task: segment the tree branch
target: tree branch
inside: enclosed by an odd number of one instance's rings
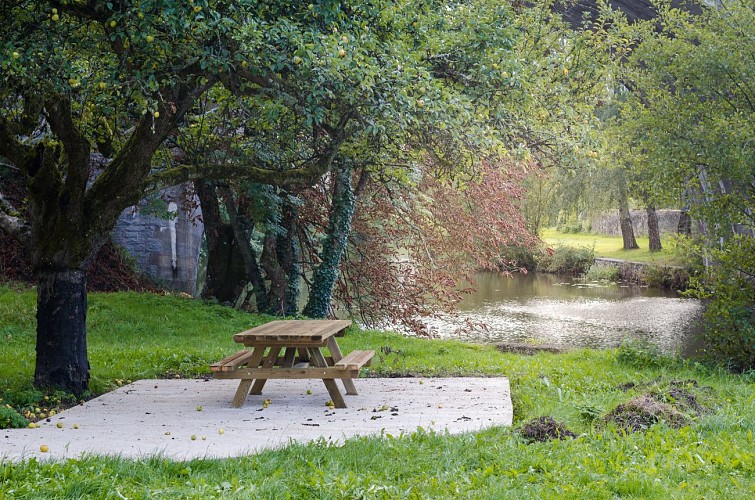
[[[47,119],[52,131],[62,142],[68,161],[65,182],[71,194],[77,196],[85,191],[89,175],[89,169],[90,149],[89,144],[72,118],[71,103],[69,99],[61,95],[55,95],[46,101],[45,108],[47,115]]]
[[[175,128],[184,115],[192,106],[196,98],[217,82],[215,78],[209,78],[206,84],[191,88],[180,86],[162,89],[161,95],[173,97],[170,101],[164,100],[159,104],[159,118],[147,113],[142,116],[127,142],[87,192],[85,210],[95,232],[109,231],[122,210],[138,202],[145,194],[143,190],[148,180],[152,159],[156,150]]]
[[[0,122],[0,156],[6,158],[18,168],[23,169],[25,159],[31,154],[32,150],[30,146],[22,144],[17,137],[12,131],[11,127],[4,120]]]

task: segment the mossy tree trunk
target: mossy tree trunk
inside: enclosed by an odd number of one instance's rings
[[[28,199],[25,221],[21,224],[21,217],[4,201],[0,223],[25,245],[38,283],[35,385],[41,388],[59,388],[79,395],[88,389],[89,363],[87,358],[86,323],[87,292],[85,274],[87,267],[109,235],[122,211],[142,199],[153,155],[195,98],[185,86],[177,85],[164,90],[159,119],[150,114],[143,115],[133,129],[129,138],[111,160],[95,164],[89,140],[79,128],[70,97],[52,93],[39,102],[39,109],[28,110],[30,116],[44,116],[52,140],[29,145],[18,138],[30,135],[29,130],[14,127],[7,121],[0,121],[0,156],[9,160],[26,180]],[[92,183],[93,172],[99,169],[100,173]],[[37,121],[31,119],[32,126],[37,127]]]
[[[338,275],[340,262],[347,245],[356,203],[356,198],[351,181],[351,168],[347,166],[341,166],[337,171],[333,193],[333,198],[327,233],[320,254],[320,261],[313,274],[313,281],[309,293],[309,299],[302,313],[306,316],[313,318],[324,318],[328,315],[332,294]]]
[[[277,253],[282,267],[287,276],[287,284],[285,292],[285,315],[290,316],[294,316],[298,314],[298,299],[300,290],[299,286],[301,275],[301,262],[300,247],[298,239],[298,227],[297,223],[298,217],[297,208],[289,203],[287,203],[282,206],[283,213],[282,220],[282,226],[287,229],[285,235],[278,235],[278,246]]]
[[[256,253],[251,243],[251,236],[253,228],[247,216],[248,209],[245,196],[237,201],[232,189],[225,184],[218,190],[224,201],[224,204],[235,239],[235,245],[241,258],[245,280],[252,283],[257,311],[266,312],[269,308],[269,301],[267,288],[258,262]]]

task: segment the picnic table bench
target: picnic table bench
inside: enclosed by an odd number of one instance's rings
[[[361,368],[370,365],[374,350],[357,350],[343,356],[335,337],[341,337],[351,324],[351,320],[277,320],[234,335],[234,341],[250,348],[239,351],[211,365],[216,379],[240,379],[240,383],[231,404],[235,407],[242,407],[249,394],[260,394],[268,379],[322,379],[336,408],[346,408],[346,404],[335,380],[340,379],[348,395],[358,395],[353,379],[358,377]],[[327,348],[329,356],[322,351]]]

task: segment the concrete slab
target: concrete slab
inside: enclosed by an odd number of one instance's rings
[[[83,454],[110,455],[137,458],[159,455],[177,460],[239,456],[286,445],[291,441],[307,442],[320,439],[336,443],[353,436],[383,433],[395,435],[414,432],[418,427],[441,432],[459,433],[478,430],[486,427],[511,425],[513,416],[508,379],[502,378],[369,378],[356,380],[360,395],[344,396],[349,408],[330,410],[325,404],[330,398],[321,380],[269,380],[262,395],[251,395],[242,409],[231,408],[230,403],[239,382],[231,380],[141,380],[56,415],[35,429],[0,429],[0,460],[77,458]],[[48,445],[49,452],[40,452],[40,445]],[[268,399],[271,403],[263,409],[263,402]]]

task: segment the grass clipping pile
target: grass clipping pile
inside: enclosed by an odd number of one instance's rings
[[[653,425],[662,422],[673,428],[680,428],[689,425],[700,417],[712,412],[713,390],[709,387],[699,387],[698,381],[692,380],[679,381],[673,380],[667,383],[656,380],[645,386],[639,386],[633,383],[627,383],[618,388],[624,391],[639,390],[643,393],[634,397],[627,402],[619,405],[602,417],[598,422],[597,428],[614,426],[618,432],[627,433],[644,431]],[[555,420],[550,416],[535,418],[521,426],[520,433],[530,442],[544,442],[555,439],[573,438],[577,436],[562,423]]]
[[[664,386],[657,386],[617,407],[607,414],[602,420],[607,424],[613,423],[618,430],[628,433],[644,430],[657,423],[662,422],[673,428],[680,428],[688,425],[701,416],[710,413],[711,409],[709,404],[701,401],[712,398],[712,389],[708,387],[699,388],[698,382],[694,380],[678,381],[673,380]],[[625,388],[630,389],[636,387],[628,383]]]

